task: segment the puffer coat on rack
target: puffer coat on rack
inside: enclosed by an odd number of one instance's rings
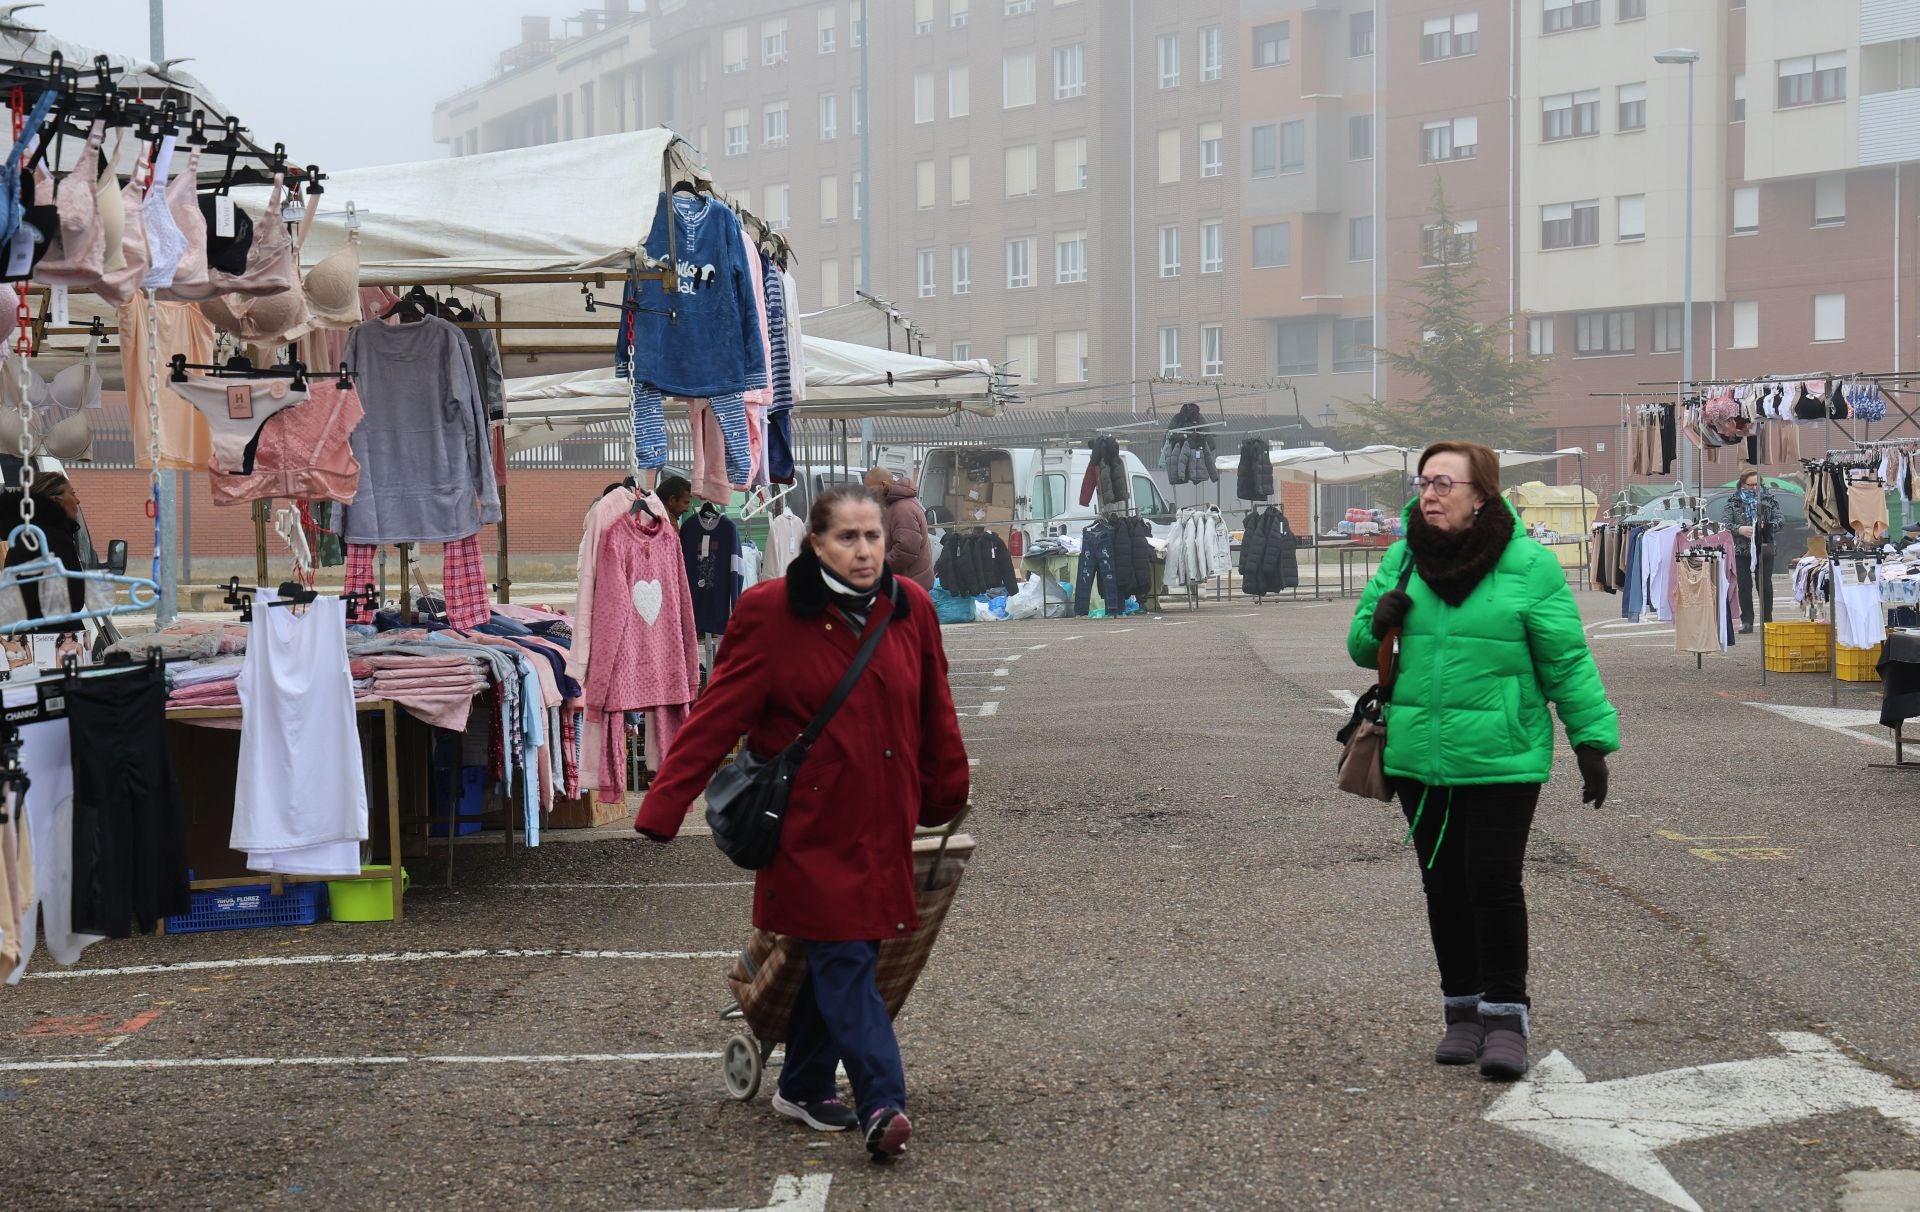
[[[1274,495],[1274,478],[1270,455],[1270,445],[1265,438],[1250,437],[1242,441],[1239,448],[1239,464],[1236,477],[1236,495],[1240,500],[1267,501]]]
[[[1302,541],[1293,533],[1283,510],[1263,508],[1250,515],[1244,525],[1240,561],[1242,593],[1257,597],[1298,587],[1299,577],[1296,549]]]

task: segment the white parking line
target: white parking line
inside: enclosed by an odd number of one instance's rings
[[[350,1056],[166,1058],[107,1058],[0,1062],[0,1071],[17,1072],[154,1069],[393,1066],[415,1064],[470,1065],[509,1065],[651,1063],[720,1059],[721,1052],[690,1051],[682,1052],[515,1055]]]
[[[347,964],[409,963],[442,960],[543,958],[570,959],[661,960],[724,959],[736,956],[737,951],[629,951],[550,949],[475,949],[316,955],[290,955],[127,966],[116,968],[89,968],[30,972],[25,979],[68,979],[233,969]]]
[[[588,889],[603,890],[664,889],[700,889],[746,887],[753,886],[754,881],[725,881],[721,882],[659,882],[649,883],[639,882],[617,883],[538,883],[490,885],[499,888],[517,890],[547,890]]]
[[[1028,646],[1028,650],[1031,651],[1039,650],[1048,647],[1048,643],[1041,643]]]
[[[991,701],[978,705],[961,705],[956,707],[956,712],[972,712],[977,717],[986,717],[996,715],[999,707],[998,701]]]
[[[991,671],[950,671],[949,678],[970,677],[1000,677],[1009,676],[1010,670],[1004,666]]]
[[[1018,653],[994,657],[970,658],[949,658],[949,664],[978,663],[1016,662],[1022,658]]]
[[[1130,627],[1126,627],[1124,628],[1113,629],[1106,634],[1119,634],[1129,632],[1135,628]]]
[[[1676,634],[1675,629],[1669,628],[1664,630],[1645,630],[1619,631],[1596,635],[1591,638],[1612,640],[1625,639],[1636,640]]]

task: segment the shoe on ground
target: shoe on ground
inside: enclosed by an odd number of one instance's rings
[[[874,1113],[868,1120],[865,1136],[866,1147],[874,1159],[885,1161],[896,1157],[904,1151],[911,1136],[911,1125],[906,1114],[897,1108],[883,1107]]]
[[[789,1100],[776,1091],[772,1100],[773,1109],[780,1115],[801,1121],[814,1130],[825,1132],[841,1132],[857,1126],[858,1120],[854,1111],[835,1097],[807,1102]]]
[[[1477,1004],[1463,1007],[1448,1006],[1444,1008],[1446,1032],[1434,1051],[1434,1062],[1441,1065],[1471,1065],[1480,1060],[1485,1034],[1485,1029]]]
[[[1485,1078],[1502,1081],[1516,1081],[1528,1071],[1527,1038],[1524,1019],[1519,1015],[1490,1015],[1483,1015],[1485,1037],[1480,1056],[1481,1073]]]

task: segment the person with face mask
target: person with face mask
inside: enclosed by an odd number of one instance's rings
[[[1619,726],[1587,644],[1579,611],[1556,557],[1518,530],[1516,514],[1500,491],[1498,455],[1481,444],[1439,441],[1423,452],[1404,519],[1407,538],[1390,549],[1365,591],[1350,627],[1348,654],[1361,667],[1375,669],[1381,643],[1399,630],[1398,674],[1383,709],[1387,736],[1382,766],[1396,788],[1420,865],[1432,941],[1440,971],[1445,1033],[1433,1056],[1437,1064],[1478,1065],[1486,1077],[1512,1081],[1526,1073],[1531,1002],[1527,990],[1527,916],[1522,876],[1526,845],[1542,786],[1551,777],[1555,748],[1548,703],[1552,702],[1575,750],[1585,801],[1601,807],[1609,790],[1606,755],[1619,749]]]
[[[1761,610],[1758,617],[1763,624],[1772,622],[1775,543],[1781,519],[1781,509],[1771,488],[1766,486],[1758,470],[1750,468],[1741,474],[1735,493],[1725,502],[1723,519],[1735,535],[1735,560],[1743,622],[1740,631],[1747,634],[1754,630],[1754,591],[1758,583]]]
[[[719,649],[711,681],[665,757],[636,818],[635,829],[656,841],[670,841],[722,761],[742,735],[755,755],[773,755],[804,731],[849,668],[866,634],[890,617],[867,668],[799,767],[791,787],[777,854],[771,865],[756,872],[753,926],[802,941],[807,973],[791,1016],[786,1054],[773,1104],[777,1112],[821,1131],[859,1130],[877,1160],[900,1154],[911,1135],[901,1055],[875,976],[880,940],[905,936],[919,926],[912,880],[912,842],[916,826],[944,825],[964,810],[970,779],[937,618],[927,590],[887,569],[882,505],[866,486],[830,487],[813,501],[807,539],[780,579],[756,584],[741,596]],[[845,1064],[857,1109],[840,1101],[835,1068]]]

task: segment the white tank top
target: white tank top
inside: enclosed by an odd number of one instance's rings
[[[365,840],[368,835],[368,808],[345,639],[345,608],[339,597],[320,596],[299,616],[287,608],[268,608],[273,595],[263,591],[256,602],[245,660],[236,682],[244,711],[230,847],[251,852],[285,851],[322,844]]]

